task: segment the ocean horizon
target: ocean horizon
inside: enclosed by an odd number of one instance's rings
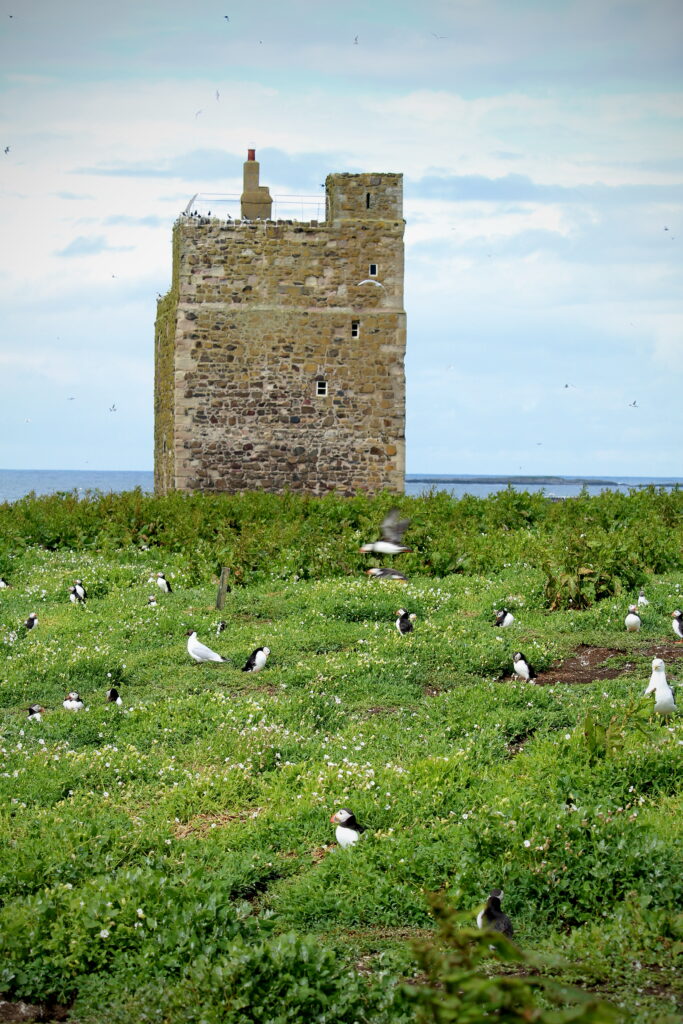
[[[595,476],[564,475],[472,474],[405,474],[405,494],[414,496],[432,490],[445,491],[457,497],[468,495],[483,497],[509,487],[519,491],[543,492],[550,498],[564,498],[578,495],[584,488],[591,494],[598,494],[605,490],[614,490],[624,492],[649,486],[672,488],[683,485],[683,478],[627,476],[619,474]],[[74,492],[85,495],[90,492],[117,493],[138,488],[147,493],[153,492],[153,471],[135,470],[12,470],[0,469],[0,503],[13,502],[33,492],[36,496]]]

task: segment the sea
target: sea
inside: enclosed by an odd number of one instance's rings
[[[549,498],[560,499],[575,496],[585,488],[588,493],[596,495],[605,490],[626,492],[648,486],[671,488],[683,485],[683,478],[667,477],[637,477],[617,475],[610,477],[483,475],[458,475],[410,474],[406,476],[405,491],[407,495],[417,495],[432,491],[445,491],[457,497],[468,495],[483,497],[509,487],[517,491],[542,492]],[[65,492],[84,495],[90,492],[116,493],[140,488],[144,492],[153,492],[153,471],[43,470],[0,470],[0,502],[13,502],[31,493],[42,495]]]

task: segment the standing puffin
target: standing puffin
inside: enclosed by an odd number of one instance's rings
[[[107,690],[107,701],[121,706],[123,702],[121,696],[116,688],[113,687]]]
[[[505,607],[495,612],[495,626],[505,628],[511,626],[514,621],[514,616]]]
[[[404,583],[408,582],[407,577],[402,573],[392,568],[386,567],[374,567],[366,570],[366,573],[370,579],[376,579],[395,580]]]
[[[268,647],[259,647],[252,652],[242,669],[243,672],[249,672],[256,673],[265,667],[270,650]]]
[[[516,675],[526,682],[530,681],[536,678],[536,672],[532,666],[521,652],[516,652],[513,656],[513,669]]]
[[[503,898],[503,890],[496,888],[492,889],[484,908],[477,916],[477,926],[481,929],[487,929],[499,932],[509,938],[513,937],[513,927],[509,917],[501,910],[501,902]]]
[[[4,589],[9,588],[10,585],[8,583],[3,577],[0,577],[0,589]]]
[[[153,607],[155,608],[157,607],[157,603],[156,596],[152,594],[153,595],[149,595],[147,603],[149,607]]]
[[[649,684],[644,694],[645,697],[654,691],[655,697],[654,709],[657,714],[667,715],[677,710],[673,691],[666,678],[665,663],[661,658],[654,658],[652,662],[652,672]]]
[[[75,591],[79,600],[83,602],[87,599],[87,592],[81,580],[76,578],[74,585]]]
[[[409,614],[406,609],[400,608],[396,613],[398,617],[395,624],[399,634],[404,635],[414,630],[414,625],[413,625],[417,618],[416,614],[414,613]]]
[[[672,626],[674,634],[681,640],[683,640],[683,613],[679,610],[675,610],[672,614]]]
[[[409,519],[401,520],[398,508],[392,508],[381,523],[381,540],[362,545],[359,550],[364,553],[373,552],[392,555],[411,551],[412,550],[401,543],[402,538],[410,523]]]
[[[85,604],[85,598],[80,596],[79,589],[75,585],[70,587],[69,588],[69,598],[72,604]]]
[[[162,592],[167,593],[172,593],[172,588],[170,582],[166,578],[163,572],[157,572],[157,585]]]
[[[77,711],[84,709],[84,704],[77,691],[70,691],[63,702],[63,707],[68,710]]]
[[[649,605],[649,601],[645,595],[644,590],[641,589],[639,592],[639,596],[636,604],[640,607],[644,607]]]
[[[335,836],[340,848],[345,849],[351,846],[357,842],[361,834],[365,831],[365,827],[361,825],[357,822],[354,813],[347,809],[340,809],[331,816],[330,821],[337,826],[335,832]]]
[[[42,718],[42,714],[45,713],[45,708],[39,704],[32,704],[28,709],[28,719],[31,721],[35,721],[40,722]]]
[[[25,630],[30,630],[34,628],[38,625],[38,620],[37,613],[32,612],[24,623]]]
[[[637,632],[641,629],[642,622],[636,605],[633,604],[628,607],[628,613],[625,618],[624,622],[627,631],[632,632]]]

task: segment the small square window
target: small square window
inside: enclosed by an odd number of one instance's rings
[[[377,276],[378,270],[377,264],[372,262],[369,266],[369,276],[373,277]]]
[[[316,394],[319,396],[326,396],[328,393],[328,382],[323,380],[318,380],[316,383]]]
[[[351,324],[351,338],[360,338],[360,320],[354,320]]]

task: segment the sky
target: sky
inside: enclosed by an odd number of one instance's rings
[[[406,467],[409,473],[494,473],[683,476],[683,253],[682,6],[679,0],[352,0],[339,5],[301,0],[196,0],[123,0],[103,6],[88,0],[0,0],[0,468],[151,469],[153,464],[153,359],[156,300],[171,284],[171,225],[195,193],[239,194],[246,148],[256,148],[262,179],[274,196],[318,196],[328,172],[403,172],[406,227],[405,306],[408,315]]]

